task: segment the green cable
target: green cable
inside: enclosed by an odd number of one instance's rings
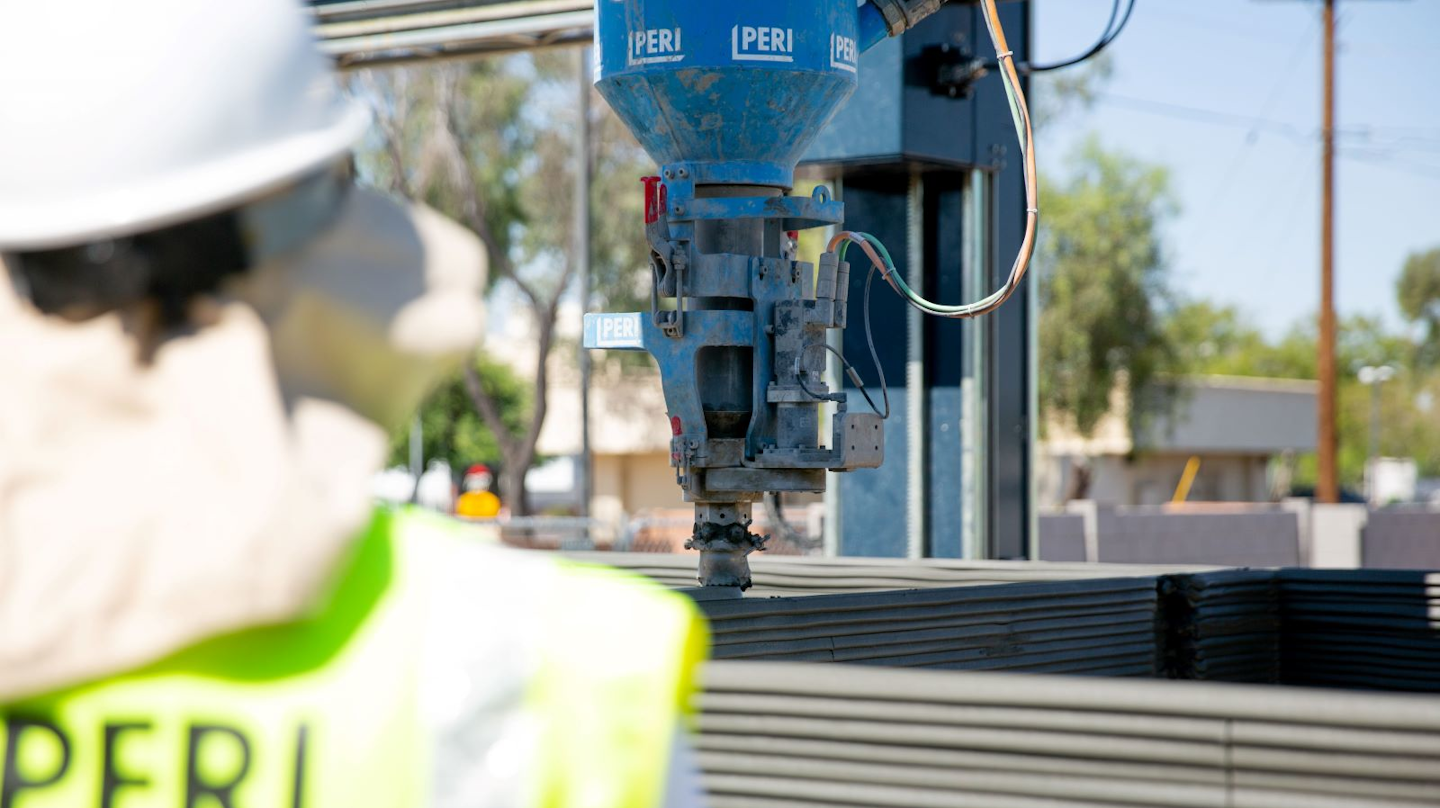
[[[909,304],[924,312],[939,316],[974,316],[980,308],[1005,290],[973,303],[958,305],[947,305],[930,302],[910,288],[898,271],[887,249],[879,239],[868,233],[853,231],[853,238],[862,239],[876,249],[886,265],[881,270],[884,276]],[[1019,86],[1011,81],[1011,71],[1004,69],[1002,64],[1001,74],[1003,87],[1021,151],[1022,159],[1028,159],[1032,147],[1025,124],[1026,116],[1022,114]],[[1020,261],[1029,259],[1027,254],[1018,258],[1016,268],[1012,272],[1011,282],[1007,282],[1006,289],[1012,289],[1009,283],[1018,281],[1018,273],[1023,273],[1024,264]],[[987,14],[986,23],[993,42],[1000,48],[1000,39],[994,27],[995,21]],[[839,247],[837,254],[840,261],[844,261],[851,239],[847,238]]]
[[[948,306],[931,302],[920,296],[911,289],[896,268],[892,257],[882,242],[871,234],[857,231],[856,235],[875,247],[885,263],[885,270],[887,277],[892,278],[903,296],[913,305],[922,310],[936,314],[949,314],[965,310],[967,306]],[[851,242],[847,241],[841,245],[838,258],[844,260],[845,251]]]

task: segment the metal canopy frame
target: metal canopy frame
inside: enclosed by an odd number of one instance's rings
[[[465,58],[550,47],[587,45],[593,38],[594,0],[343,0],[324,2],[310,2],[320,49],[335,59],[341,70],[442,59]]]

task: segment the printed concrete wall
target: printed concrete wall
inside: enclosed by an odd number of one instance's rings
[[[698,757],[710,803],[721,808],[799,808],[813,806],[1082,806],[1089,808],[1175,807],[1399,808],[1436,805],[1440,780],[1440,699],[1302,688],[1194,682],[1090,679],[1079,685],[1074,678],[790,663],[714,662],[706,668],[698,701]]]
[[[1042,561],[1059,562],[1082,562],[1086,560],[1086,541],[1084,516],[1070,514],[1051,514],[1039,516],[1039,546],[1038,559]]]
[[[1440,511],[1413,509],[1382,509],[1371,512],[1363,532],[1362,553],[1362,565],[1367,568],[1404,569],[1440,569]]]
[[[1300,563],[1299,524],[1295,514],[1281,511],[1245,513],[1153,513],[1099,510],[1097,517],[1098,561],[1116,563],[1204,564],[1241,567],[1295,566]]]

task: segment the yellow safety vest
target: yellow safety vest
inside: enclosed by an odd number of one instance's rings
[[[462,529],[449,521],[412,512],[379,510],[328,599],[314,616],[284,625],[254,628],[205,641],[146,668],[0,708],[3,737],[0,808],[146,808],[367,808],[425,805],[431,776],[428,737],[419,712],[426,549],[457,540]],[[561,568],[559,596],[544,602],[538,669],[524,685],[526,707],[538,720],[537,760],[529,761],[536,808],[645,808],[660,800],[674,731],[687,703],[693,672],[708,646],[707,630],[690,600],[623,572],[554,560]],[[497,630],[496,615],[476,615],[475,631]]]

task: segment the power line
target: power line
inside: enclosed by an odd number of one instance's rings
[[[1306,162],[1302,159],[1296,166],[1296,181],[1292,186],[1289,194],[1290,204],[1278,229],[1274,232],[1279,234],[1271,239],[1271,249],[1266,258],[1266,265],[1272,266],[1279,260],[1280,254],[1288,244],[1298,222],[1298,214],[1306,205],[1315,203],[1314,194],[1302,194],[1301,190],[1305,184],[1305,180],[1313,178],[1313,173],[1299,169]],[[1302,151],[1300,155],[1313,158],[1313,154],[1308,154]]]
[[[1429,178],[1440,179],[1440,166],[1435,165],[1385,154],[1367,154],[1362,152],[1347,150],[1339,154],[1344,159],[1360,162],[1379,167],[1391,168],[1398,172],[1402,172],[1411,177],[1419,176]]]
[[[1052,71],[1079,64],[1096,56],[1111,44],[1127,26],[1135,7],[1137,0],[1129,0],[1124,14],[1117,27],[1116,20],[1122,0],[1112,0],[1112,8],[1104,30],[1100,38],[1085,52],[1072,58],[1045,65],[1025,64],[1020,71],[1028,74]]]
[[[1307,163],[1315,154],[1307,150],[1297,150],[1284,175],[1287,179],[1283,193],[1275,196],[1259,195],[1253,198],[1259,207],[1258,211],[1246,217],[1243,234],[1233,240],[1235,250],[1243,252],[1259,238],[1263,241],[1273,243],[1274,225],[1273,215],[1277,207],[1274,200],[1289,200],[1290,206],[1285,215],[1284,227],[1288,238],[1288,230],[1293,227],[1295,213],[1304,201],[1313,200],[1313,195],[1301,193],[1309,179],[1313,178],[1313,172],[1307,169]],[[1271,232],[1271,237],[1262,237],[1262,232],[1268,228]]]
[[[1230,36],[1254,40],[1268,45],[1273,44],[1276,38],[1289,31],[1276,31],[1251,24],[1242,27],[1230,22],[1219,20],[1212,17],[1178,11],[1173,7],[1178,4],[1152,4],[1147,9],[1147,14],[1152,14],[1159,19],[1166,20],[1175,26],[1191,31],[1197,27],[1213,30]]]
[[[1253,132],[1264,132],[1286,138],[1298,143],[1312,143],[1320,141],[1319,129],[1308,129],[1289,123],[1259,116],[1248,116],[1237,113],[1207,109],[1110,93],[1096,93],[1096,100],[1111,106],[1143,113],[1206,124],[1244,128]],[[1336,129],[1337,138],[1373,143],[1375,135],[1393,138],[1393,142],[1376,145],[1403,150],[1411,149],[1422,150],[1440,149],[1440,130],[1417,127],[1408,131],[1422,134],[1404,134],[1406,127],[1361,125],[1344,129]],[[1424,133],[1435,133],[1432,138]]]
[[[1337,127],[1337,133],[1353,134],[1394,132],[1395,135],[1440,137],[1440,128],[1431,126],[1413,125],[1361,125],[1354,127]]]
[[[1274,134],[1300,142],[1312,142],[1318,138],[1316,130],[1306,130],[1291,124],[1266,118],[1212,110],[1165,102],[1119,95],[1113,93],[1103,92],[1095,94],[1096,99],[1102,103],[1139,112],[1216,125],[1238,126]]]
[[[1208,225],[1219,208],[1220,203],[1225,197],[1254,145],[1258,141],[1259,129],[1251,127],[1243,141],[1232,157],[1217,189],[1208,204],[1202,207],[1202,213],[1205,217],[1204,224]],[[1308,28],[1295,43],[1283,69],[1275,72],[1275,82],[1260,107],[1260,112],[1270,109],[1278,99],[1280,92],[1287,84],[1306,49],[1320,28],[1318,21]]]
[[[1393,136],[1388,139],[1377,139],[1367,134],[1354,133],[1346,137],[1353,140],[1353,146],[1359,148],[1371,148],[1390,151],[1435,151],[1440,150],[1440,137],[1404,136]]]

